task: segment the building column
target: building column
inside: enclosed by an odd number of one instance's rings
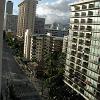
[[[1,78],[2,74],[2,47],[3,49],[2,45],[3,41],[2,43],[3,33],[3,26],[4,14],[5,0],[0,0],[0,96],[1,96],[1,80],[2,76]],[[1,98],[1,97],[0,97],[0,98]]]

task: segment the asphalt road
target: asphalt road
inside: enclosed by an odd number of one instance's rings
[[[24,87],[21,88],[20,86],[20,88],[16,87],[16,88],[20,89],[21,93],[25,95],[24,96],[24,99],[22,100],[36,100],[40,100],[38,94],[37,94],[35,89],[34,86],[33,87],[31,83],[30,83],[24,72],[21,71],[19,66],[16,62],[12,54],[12,50],[8,47],[6,43],[4,41],[3,48],[3,58],[2,63],[3,61],[2,72],[2,89],[3,95],[6,94],[5,91],[7,88],[7,82],[11,80],[14,80],[14,82],[20,84],[21,85],[24,81],[28,84],[31,84],[30,87],[31,85],[31,91],[29,91],[28,86],[26,89],[24,88],[26,87],[22,88]],[[28,99],[27,98],[27,95],[24,94],[26,94],[28,94],[29,95],[30,93],[30,97],[33,97],[31,98],[28,97]],[[17,92],[16,93],[19,91],[17,90],[16,89]],[[25,92],[24,90],[24,89],[25,89]],[[23,91],[23,93],[22,92]]]

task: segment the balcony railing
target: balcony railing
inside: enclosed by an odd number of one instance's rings
[[[80,6],[74,6],[75,10],[80,10]]]
[[[96,6],[93,4],[89,4],[89,8],[94,8]]]
[[[73,36],[78,36],[78,32],[73,32]]]

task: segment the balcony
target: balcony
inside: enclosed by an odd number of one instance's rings
[[[80,39],[79,40],[79,44],[83,45],[84,44],[84,40]]]
[[[81,65],[82,61],[79,59],[77,59],[76,64]]]
[[[89,4],[89,8],[94,8],[96,6],[93,4]]]
[[[87,16],[86,15],[86,12],[82,12],[81,15],[83,17]]]
[[[72,73],[75,71],[73,69],[69,69],[69,73],[73,74]]]
[[[74,39],[73,37],[72,42],[77,43],[77,39],[75,37]]]
[[[83,62],[82,66],[86,68],[88,68],[88,63],[87,62]]]
[[[86,80],[86,76],[82,75],[81,78],[84,83]]]
[[[74,6],[75,10],[80,10],[80,6]]]
[[[72,49],[76,50],[77,49],[77,45],[73,44],[72,45]]]
[[[80,37],[84,37],[84,33],[80,33],[79,37],[80,35]]]
[[[80,69],[80,66],[76,66],[76,70],[80,71],[81,67]]]
[[[77,89],[78,89],[78,85],[76,84],[73,84],[73,87]],[[76,83],[79,81],[74,80],[75,82]]]
[[[83,10],[88,8],[87,7],[86,5],[82,5],[82,8]]]
[[[82,51],[83,49],[83,47],[82,46],[78,46],[78,51]]]
[[[81,19],[81,23],[85,23],[86,22],[85,19]]]
[[[75,25],[74,25],[73,29],[76,30],[78,30],[79,27]]]
[[[70,61],[75,62],[75,57],[71,57],[70,60]]]
[[[75,17],[79,17],[81,15],[79,13],[75,13]]]
[[[74,82],[77,83],[79,82],[79,79],[78,78],[74,78]]]
[[[75,64],[74,66],[74,63],[70,63],[70,67],[74,68]]]
[[[84,51],[85,53],[89,54],[90,53],[90,49],[89,48],[85,48]]]
[[[81,74],[79,72],[75,72],[74,76],[80,79]]]
[[[71,55],[75,56],[76,55],[76,51],[71,51]]]
[[[88,16],[93,16],[93,11],[88,11]]]
[[[79,20],[78,19],[74,19],[74,23],[79,23]]]
[[[71,74],[69,74],[69,78],[72,78],[70,79],[74,78],[74,76],[71,72]]]
[[[87,70],[83,68],[82,70],[82,74],[86,74],[87,72]]]
[[[87,33],[86,34],[86,38],[91,39],[92,35],[93,34]]]
[[[87,23],[93,23],[93,19],[88,18]]]
[[[86,46],[90,46],[91,45],[91,41],[86,40],[85,43]]]
[[[81,58],[82,56],[81,52],[80,54],[79,52],[77,55],[78,58]]]
[[[80,88],[80,91],[83,95],[84,93],[84,89]]]
[[[83,59],[86,61],[90,60],[89,59],[89,56],[87,55],[83,55]]]
[[[80,86],[84,88],[86,85],[85,83],[81,82],[80,81]]]
[[[78,32],[73,32],[73,36],[78,36]]]
[[[70,80],[68,80],[68,83],[71,85],[74,83]]]
[[[80,26],[80,30],[85,30],[85,26]]]

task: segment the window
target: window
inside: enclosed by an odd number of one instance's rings
[[[81,15],[82,16],[86,16],[86,12],[82,12]]]
[[[88,7],[86,5],[82,5],[82,9],[86,9]]]

